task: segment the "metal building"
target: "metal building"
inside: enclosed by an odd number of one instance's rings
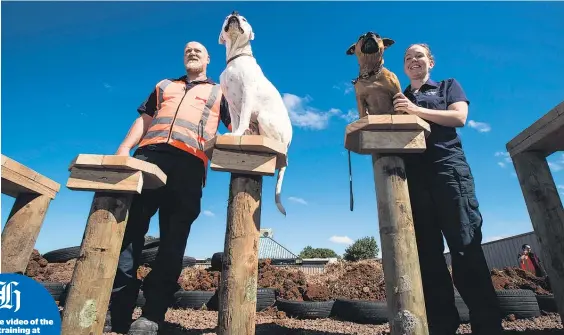
[[[533,230],[532,232],[530,232],[501,239],[489,242],[483,243],[482,246],[489,269],[501,269],[505,267],[518,267],[518,255],[521,251],[522,244],[529,244],[534,252],[538,255],[542,263],[543,260],[541,248],[536,235]],[[448,265],[451,266],[451,257],[450,252],[445,254],[445,259]]]
[[[273,239],[274,234],[272,228],[264,228],[260,230],[259,246],[258,255],[258,259],[266,259],[268,258],[274,260],[295,260],[299,257],[293,253],[289,250]]]

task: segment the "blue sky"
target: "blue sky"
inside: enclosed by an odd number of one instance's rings
[[[429,43],[437,61],[431,76],[437,81],[452,76],[459,81],[470,99],[469,122],[460,132],[473,173],[484,218],[484,235],[487,240],[532,231],[531,224],[513,167],[504,155],[506,143],[523,129],[561,102],[564,96],[561,37],[564,32],[564,4],[555,2],[437,2],[431,3],[339,2],[248,2],[244,3],[228,2],[115,2],[2,2],[2,153],[61,183],[61,191],[50,207],[35,247],[41,252],[80,244],[93,193],[71,191],[65,188],[70,160],[80,153],[113,154],[137,115],[136,109],[160,79],[183,75],[182,53],[186,41],[197,40],[207,46],[212,58],[207,74],[217,81],[225,63],[225,48],[217,42],[224,17],[234,9],[248,18],[255,31],[253,50],[264,72],[292,105],[290,110],[294,124],[294,137],[282,193],[288,216],[284,218],[274,205],[274,177],[264,177],[262,227],[274,229],[274,238],[296,254],[307,245],[332,248],[340,254],[348,242],[371,234],[379,239],[373,175],[369,158],[353,155],[355,211],[349,212],[347,156],[342,143],[350,111],[356,116],[354,93],[349,83],[357,74],[356,58],[344,54],[360,33],[372,30],[397,41],[385,54],[386,66],[397,74],[404,89],[408,84],[402,65],[403,52],[410,43],[421,42]],[[187,255],[205,258],[223,249],[229,177],[227,173],[211,172],[202,202],[203,212],[194,224],[186,251]],[[557,153],[549,158],[555,181],[564,193],[564,153]],[[2,228],[14,201],[2,194]],[[156,215],[151,222],[150,235],[159,234]]]

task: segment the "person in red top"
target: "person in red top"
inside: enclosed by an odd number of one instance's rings
[[[519,256],[519,267],[524,270],[530,272],[534,274],[538,277],[544,277],[545,275],[544,271],[540,265],[540,261],[537,255],[531,251],[531,246],[525,243],[522,247],[522,252]]]

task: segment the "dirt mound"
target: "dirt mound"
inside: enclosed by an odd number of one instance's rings
[[[217,271],[207,271],[206,269],[202,269],[190,267],[183,269],[179,278],[178,282],[183,289],[188,291],[192,290],[209,291],[213,291],[220,287],[219,286],[220,276],[221,272]]]
[[[55,282],[70,283],[74,269],[75,260],[70,260],[65,263],[50,263],[44,258],[40,254],[35,248],[31,255],[26,269],[24,274],[39,282]]]
[[[290,300],[303,301],[304,299],[303,295],[306,291],[308,289],[306,283],[306,277],[303,272],[279,267],[272,266],[270,260],[266,260],[259,262],[258,277],[258,287],[265,288],[270,288],[277,289],[281,298]],[[313,293],[312,296],[316,296]]]
[[[381,301],[385,300],[385,284],[382,266],[380,261],[372,260],[364,260],[352,263],[343,261],[328,264],[324,273],[309,278],[309,282],[314,283],[318,285],[327,287],[331,299],[341,298],[361,300],[374,300]]]
[[[536,294],[543,295],[551,294],[549,284],[546,277],[537,277],[531,273],[515,267],[506,267],[501,270],[493,269],[491,273],[492,282],[496,290],[509,289],[526,289],[534,291]]]

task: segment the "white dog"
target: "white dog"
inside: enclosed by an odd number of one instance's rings
[[[279,92],[275,87],[265,76],[253,56],[250,43],[254,38],[254,33],[251,26],[244,17],[233,11],[224,21],[219,37],[219,43],[226,46],[227,65],[220,77],[220,85],[228,103],[232,126],[232,132],[225,135],[241,136],[249,128],[251,120],[258,123],[259,134],[278,141],[284,143],[288,150],[292,139],[293,131],[288,111]],[[286,166],[280,168],[277,179],[275,194],[276,205],[282,214],[287,214],[280,200],[280,195],[284,174],[289,161],[286,154]]]

